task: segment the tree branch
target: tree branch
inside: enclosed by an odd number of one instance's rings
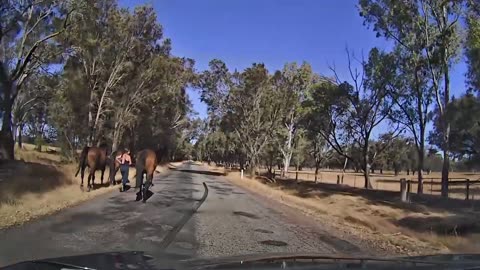
[[[33,55],[38,46],[44,42],[61,34],[66,28],[67,22],[70,15],[73,11],[74,10],[72,10],[68,12],[64,21],[63,27],[61,30],[46,36],[41,39],[36,41],[30,49],[26,55],[24,59],[22,64],[18,66],[17,67],[12,74],[12,81],[16,81],[21,75],[25,70],[27,66],[30,62]]]

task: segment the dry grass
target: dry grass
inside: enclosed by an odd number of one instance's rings
[[[416,181],[418,176],[411,173],[407,176],[406,172],[402,172],[397,175],[390,171],[385,171],[381,175],[377,169],[376,173],[370,174],[372,184],[375,189],[381,190],[400,191],[400,185],[397,181],[403,178]],[[440,186],[441,172],[432,172],[429,174],[424,173],[424,193],[432,195],[440,195]],[[364,178],[363,173],[356,173],[353,171],[347,171],[343,176],[343,184],[353,187],[364,187]],[[321,183],[327,183],[336,184],[338,177],[342,178],[342,171],[338,170],[321,170],[319,172],[317,181]],[[474,180],[480,180],[480,173],[460,172],[450,172],[449,177],[454,180],[463,180],[467,179]],[[465,185],[461,185],[450,188],[450,197],[461,199],[465,198]],[[305,181],[314,181],[315,177],[313,170],[306,169],[298,172],[298,179]],[[480,185],[472,185],[470,194],[480,199]],[[296,170],[292,170],[287,174],[287,178],[294,179],[296,178]],[[412,184],[412,192],[416,192],[417,188],[417,184]],[[276,174],[281,174],[278,170]],[[267,171],[263,170],[262,173]]]
[[[344,185],[336,185],[336,180],[329,183],[315,183],[309,180],[296,182],[289,179],[277,179],[275,183],[266,181],[261,178],[254,180],[248,178],[240,179],[239,172],[230,172],[227,177],[231,182],[254,192],[295,208],[319,221],[343,232],[360,238],[370,245],[397,254],[421,254],[451,252],[477,252],[480,248],[478,244],[480,237],[480,216],[474,205],[463,200],[453,199],[443,200],[435,196],[413,196],[413,203],[403,203],[398,200],[399,196],[398,191],[365,190],[360,188],[354,188]],[[220,171],[224,168],[208,167],[212,170]]]
[[[16,155],[19,160],[3,164],[0,170],[0,228],[3,228],[20,224],[43,215],[50,214],[62,209],[90,199],[99,195],[116,190],[118,190],[118,186],[107,186],[108,180],[108,168],[105,173],[104,178],[105,185],[100,185],[100,172],[96,172],[96,177],[94,189],[89,192],[80,188],[80,177],[73,177],[77,169],[77,164],[62,164],[60,156],[50,149],[42,149],[49,152],[41,152],[33,151],[33,146],[29,145],[25,145],[24,149],[16,149]],[[129,180],[134,179],[135,169],[131,168],[129,174]],[[159,166],[156,172],[163,172],[167,170],[166,166]],[[116,176],[117,181],[121,179],[119,171]],[[87,178],[85,177],[84,187],[86,187]]]

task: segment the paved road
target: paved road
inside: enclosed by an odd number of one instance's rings
[[[155,257],[167,253],[172,258],[180,259],[228,256],[244,254],[288,252],[353,253],[363,253],[358,246],[333,236],[317,223],[309,222],[307,218],[289,208],[281,206],[230,184],[221,176],[211,174],[192,164],[184,164],[177,170],[158,176],[154,179],[153,196],[144,204],[134,201],[134,191],[130,190],[124,193],[114,192],[96,198],[90,201],[18,227],[0,231],[0,267],[24,260],[103,252],[137,250],[144,251]],[[166,249],[162,248],[166,237],[185,216],[192,216]],[[207,183],[210,191],[206,200],[194,215],[191,210],[199,201],[203,194],[203,182]]]

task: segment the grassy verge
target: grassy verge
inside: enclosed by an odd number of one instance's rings
[[[104,178],[105,185],[100,185],[100,172],[96,172],[96,177],[94,189],[88,192],[80,188],[81,176],[73,177],[77,169],[77,164],[67,164],[63,163],[60,156],[51,149],[45,149],[45,152],[38,152],[33,150],[33,146],[28,145],[22,149],[16,149],[16,155],[19,160],[10,162],[3,164],[0,170],[0,228],[4,228],[15,225],[18,225],[41,216],[49,214],[90,199],[99,195],[116,190],[117,192],[119,186],[107,186],[108,178],[108,169],[105,173]],[[129,174],[129,179],[134,179],[135,169],[131,168]],[[167,170],[167,166],[159,166],[156,172],[162,172]],[[116,176],[116,180],[122,179],[119,171]],[[83,185],[86,186],[87,176]]]
[[[297,182],[290,180],[277,179],[275,183],[269,182],[258,178],[254,180],[248,178],[240,179],[239,172],[228,172],[227,179],[233,183],[248,190],[299,210],[308,216],[327,224],[347,235],[352,235],[360,239],[370,246],[395,254],[406,254],[410,255],[455,252],[478,252],[480,235],[480,219],[476,207],[462,200],[453,199],[445,200],[430,196],[414,197],[412,203],[401,203],[398,199],[398,192],[390,191],[367,190],[339,185],[323,183],[316,184],[310,181]],[[210,166],[210,170],[223,171],[223,169]]]

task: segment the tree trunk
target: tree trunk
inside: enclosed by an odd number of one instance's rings
[[[407,175],[410,175],[410,170],[411,169],[407,168]]]
[[[383,174],[383,168],[380,168],[380,174]]]
[[[317,163],[315,163],[315,183],[317,183],[318,176],[319,164]]]
[[[93,146],[94,144],[95,132],[95,128],[96,127],[92,126],[91,125],[88,138],[87,142],[87,146]]]
[[[449,151],[448,146],[449,142],[450,124],[446,121],[445,116],[443,116],[444,120],[444,141],[443,158],[441,182],[441,196],[445,198],[448,198],[449,178],[449,166],[450,168]],[[445,104],[448,104],[448,99],[446,96]],[[447,84],[447,79],[446,82]]]
[[[18,125],[17,125],[14,123],[12,123],[12,135],[14,140],[14,144],[17,143],[18,139],[18,127],[19,129]]]
[[[18,129],[18,145],[20,149],[22,148],[23,144],[22,136],[23,124],[22,124],[17,127]]]
[[[129,131],[129,141],[128,146],[130,151],[136,151],[137,149],[137,145],[135,145],[136,138],[135,135],[135,130],[134,128],[130,128]],[[159,159],[159,163],[160,162],[163,160]]]
[[[423,176],[424,158],[424,152],[422,144],[420,147],[421,148],[418,152],[418,166],[417,171],[418,169],[418,175],[417,177],[418,181],[417,194],[422,194],[423,192]],[[415,173],[415,171],[413,171],[413,176]]]
[[[364,188],[367,189],[371,189],[373,188],[370,181],[369,164],[366,164],[364,170],[365,183]]]
[[[365,180],[365,183],[364,188],[368,189],[372,189],[373,188],[370,181],[370,167],[368,155],[368,145],[367,143],[364,147],[363,152],[364,161],[363,168]]]
[[[443,96],[444,110],[441,116],[442,123],[443,129],[443,158],[441,188],[441,196],[448,199],[448,188],[449,168],[450,164],[449,159],[449,146],[450,124],[446,118],[446,109],[450,102],[450,82],[449,65],[448,56],[449,52],[449,48],[444,45],[442,53],[443,58],[444,88]],[[444,14],[444,20],[447,21],[447,13],[445,5],[443,8]]]
[[[0,132],[0,159],[5,159],[14,160],[14,140],[12,132],[12,102],[11,98],[12,84],[10,83],[3,83],[4,90],[3,88],[4,96],[3,94],[4,99],[3,106],[3,115],[2,128]]]
[[[255,160],[254,162],[253,158],[250,162],[249,167],[249,173],[251,178],[254,179],[256,175],[255,172],[256,174],[257,165]]]
[[[114,152],[118,150],[118,141],[115,137],[115,135],[112,142],[112,152]]]
[[[292,148],[293,141],[295,134],[295,130],[294,125],[295,124],[291,123],[288,125],[286,125],[288,129],[288,137],[286,142],[285,143],[286,149],[281,151],[284,157],[284,169],[283,174],[285,177],[288,173],[289,168],[293,152],[293,146]]]
[[[298,182],[298,175],[299,167],[297,163],[296,166],[296,170],[295,181]]]
[[[342,179],[341,177],[342,181],[342,185],[343,183],[343,181],[347,165],[348,161],[348,158],[345,158],[345,160],[342,172]]]
[[[93,89],[90,89],[90,101],[88,107],[88,121],[89,135],[87,139],[87,146],[92,146],[94,137],[95,129],[93,121],[93,102],[94,104],[93,95]]]
[[[394,175],[397,176],[398,176],[399,172],[398,168],[395,167],[394,170]]]
[[[284,164],[283,171],[283,176],[286,176],[288,173],[289,165],[290,167],[291,154],[286,153],[288,154],[284,155],[283,164]]]
[[[120,128],[118,123],[115,123],[114,128],[113,138],[112,143],[112,152],[117,151],[119,146],[121,133]]]
[[[441,191],[441,196],[445,198],[448,198],[448,194],[449,184],[448,180],[449,176],[449,159],[448,150],[444,150],[443,153],[443,159],[442,172]]]

